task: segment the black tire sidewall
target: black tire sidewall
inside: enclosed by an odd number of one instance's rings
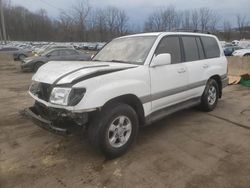
[[[22,60],[27,57],[23,54],[20,54],[18,57],[19,60]]]
[[[216,107],[219,97],[219,87],[217,82],[213,79],[209,79],[206,85],[206,87],[202,96],[201,101],[201,105],[203,109],[203,110],[207,111],[211,111]],[[209,104],[208,99],[209,92],[208,92],[211,86],[214,86],[216,90],[216,100],[213,105],[211,105]]]
[[[104,109],[101,113],[101,117],[98,122],[99,125],[95,131],[97,131],[97,134],[98,138],[96,138],[98,144],[100,149],[105,155],[107,158],[111,159],[119,156],[125,153],[134,141],[137,135],[139,126],[138,119],[137,115],[133,108],[126,104],[118,103],[119,104],[114,104]],[[129,118],[131,122],[132,126],[132,131],[129,140],[122,146],[118,148],[112,147],[109,142],[108,137],[108,132],[110,125],[114,119],[122,115],[123,115]]]

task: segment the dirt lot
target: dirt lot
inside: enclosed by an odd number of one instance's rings
[[[209,113],[205,113],[192,109],[180,112],[148,127],[141,129],[136,143],[127,154],[117,159],[108,161],[100,154],[95,152],[88,144],[85,134],[66,137],[56,136],[38,127],[21,116],[18,111],[34,103],[26,92],[33,74],[29,73],[21,73],[12,61],[0,60],[0,79],[1,83],[0,96],[0,188],[27,187],[128,187],[156,187],[219,188],[250,188],[250,88],[238,86],[229,86],[224,91],[224,95],[215,111]]]

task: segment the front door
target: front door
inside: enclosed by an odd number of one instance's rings
[[[150,67],[151,85],[151,92],[152,108],[152,112],[160,109],[186,100],[188,96],[185,91],[188,83],[188,72],[186,65],[182,63],[183,59],[181,54],[180,41],[178,36],[167,36],[162,39],[159,44],[155,52],[155,56],[159,54],[166,53],[171,53],[171,64],[162,66],[154,67]]]

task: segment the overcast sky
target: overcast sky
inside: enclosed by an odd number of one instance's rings
[[[249,7],[250,3],[250,0],[173,0],[113,0],[89,0],[91,7],[99,7],[114,6],[125,10],[129,17],[131,23],[139,23],[139,25],[143,25],[139,22],[143,22],[148,15],[153,11],[159,8],[164,7],[171,5],[175,6],[179,10],[190,9],[204,7],[208,7],[216,11],[221,16],[222,20],[226,18],[229,20],[233,20],[233,23],[235,23],[235,15],[238,14],[246,15],[247,18],[250,22],[250,11]],[[21,5],[33,11],[35,11],[42,8],[47,10],[49,16],[56,18],[59,14],[61,10],[66,10],[76,4],[79,0],[21,0],[11,0],[12,4],[17,5]]]

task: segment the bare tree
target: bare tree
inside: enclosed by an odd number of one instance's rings
[[[182,14],[182,28],[187,30],[191,29],[191,18],[190,20],[191,16],[190,11],[189,10],[185,10]]]
[[[232,30],[231,25],[229,21],[224,21],[224,27],[223,36],[228,42],[231,38]]]
[[[126,33],[127,31],[127,23],[129,19],[127,15],[124,10],[120,10],[118,11],[117,20],[117,28],[119,35],[122,35]]]
[[[91,9],[90,5],[89,4],[88,0],[82,0],[84,1],[79,1],[72,9],[72,14],[71,12],[74,21],[76,25],[76,27],[77,33],[81,41],[82,40],[86,40],[87,21],[87,16],[88,16]]]
[[[243,39],[245,36],[246,27],[248,24],[247,19],[246,21],[246,16],[243,16],[239,14],[237,15],[236,16],[238,28],[238,30],[240,34],[240,39]]]
[[[192,23],[191,21],[192,25],[192,29],[194,30],[198,30],[199,28],[198,29],[200,21],[199,16],[199,14],[197,10],[195,9],[191,11],[193,12],[191,13],[192,15],[191,14]]]
[[[200,23],[201,31],[203,32],[208,30],[209,24],[211,17],[211,10],[209,8],[203,7],[205,8],[201,8],[199,9]]]

